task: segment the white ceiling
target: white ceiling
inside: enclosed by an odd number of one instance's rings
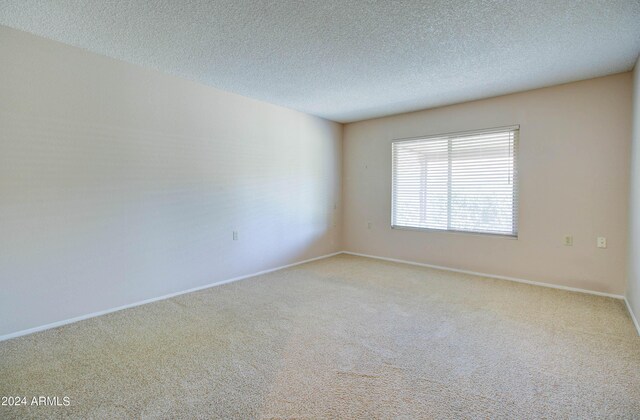
[[[378,1],[350,0],[176,0],[138,1],[92,0],[0,0],[0,24],[23,30],[112,57],[149,67],[219,88],[341,122],[347,122],[504,94],[631,70],[640,50],[640,0],[495,0]]]

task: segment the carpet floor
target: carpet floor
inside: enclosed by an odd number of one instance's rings
[[[0,418],[61,417],[108,418],[640,418],[640,342],[623,302],[619,300],[346,255],[338,256],[126,310],[0,343],[0,396],[68,396],[70,406],[0,406]]]

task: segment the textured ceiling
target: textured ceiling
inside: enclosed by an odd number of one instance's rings
[[[471,100],[630,70],[640,50],[640,0],[520,0],[376,1],[350,0],[232,0],[84,1],[0,0],[0,24],[23,30],[112,57],[149,67],[219,88],[341,122],[346,122]]]

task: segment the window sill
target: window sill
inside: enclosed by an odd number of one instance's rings
[[[514,240],[518,240],[518,234],[513,235],[507,234],[492,233],[454,230],[441,229],[425,228],[402,226],[396,226],[392,225],[391,228],[395,230],[402,230],[419,231],[440,233],[461,234],[479,236],[484,236]]]

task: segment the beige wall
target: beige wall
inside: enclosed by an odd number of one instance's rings
[[[345,250],[613,293],[624,294],[625,283],[632,77],[630,73],[453,106],[355,123],[344,126],[134,66],[0,26],[0,238],[0,335],[92,313],[333,252]],[[391,139],[514,124],[520,124],[520,236],[517,240],[481,235],[390,230],[390,145]],[[633,174],[631,256],[628,298],[639,313],[640,231],[634,214],[640,214],[638,170]],[[607,236],[609,248],[597,249],[594,242],[599,235]],[[634,141],[639,144],[639,109],[636,105]],[[574,235],[574,247],[562,246],[564,234]],[[640,167],[639,154],[634,148],[635,169]],[[634,94],[638,102],[638,67]],[[233,230],[239,231],[239,241],[232,241]]]
[[[633,122],[632,143],[631,166],[630,204],[629,255],[628,257],[629,265],[627,292],[626,296],[637,320],[640,322],[640,56],[636,63],[633,75]]]
[[[418,262],[622,295],[625,291],[629,162],[631,119],[631,73],[617,75],[468,103],[349,124],[345,126],[343,143],[344,249],[349,251]],[[515,240],[502,237],[458,233],[394,230],[390,229],[391,163],[391,139],[511,125],[520,124],[520,184],[519,238]],[[608,249],[597,249],[596,236],[606,236]],[[571,248],[563,245],[564,234],[573,234],[574,244]]]
[[[318,118],[175,78],[0,26],[0,230],[0,336],[19,331],[275,267],[340,250],[341,125]],[[232,241],[233,230],[239,231],[239,241]]]

